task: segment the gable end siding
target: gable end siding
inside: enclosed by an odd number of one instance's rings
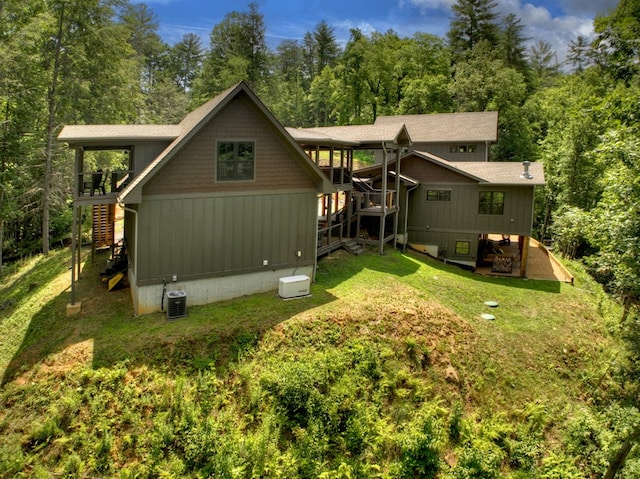
[[[411,178],[415,179],[421,183],[443,183],[448,184],[457,183],[476,184],[477,182],[468,177],[420,158],[414,156],[410,156],[402,159],[401,164],[402,174],[406,175]]]
[[[266,120],[260,111],[245,98],[236,97],[194,135],[143,188],[143,195],[159,195],[189,193],[226,192],[304,188],[315,189],[316,185],[294,156],[296,152],[285,141],[274,126]],[[215,159],[218,140],[246,140],[255,142],[256,155],[255,162],[255,177],[254,181],[238,182],[216,182],[216,164]]]

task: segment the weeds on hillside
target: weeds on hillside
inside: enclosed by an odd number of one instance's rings
[[[479,279],[436,263],[429,267],[415,258],[394,253],[383,259],[373,255],[324,262],[313,297],[299,302],[281,302],[265,294],[192,310],[181,323],[168,323],[158,316],[132,319],[122,315],[126,303],[73,323],[56,316],[61,299],[52,300],[29,327],[23,343],[33,345],[57,327],[61,334],[76,335],[73,341],[54,341],[54,347],[36,349],[27,368],[15,371],[0,391],[0,477],[249,478],[436,478],[440,479],[499,478],[573,479],[597,475],[630,414],[613,410],[601,415],[590,408],[588,400],[606,401],[610,381],[597,359],[604,341],[597,315],[582,302],[591,295],[546,284],[522,283],[515,286],[501,280]],[[497,322],[474,321],[488,294],[501,302]],[[68,349],[94,346],[87,361],[69,361]],[[626,467],[633,472],[639,461],[632,457]],[[597,297],[599,310],[607,306]]]

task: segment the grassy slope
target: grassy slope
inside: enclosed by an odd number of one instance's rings
[[[271,293],[189,309],[189,317],[168,323],[161,314],[132,318],[127,290],[106,294],[89,267],[78,285],[84,311],[75,318],[65,318],[67,259],[63,253],[28,263],[14,275],[3,278],[0,332],[0,372],[3,376],[0,417],[0,475],[46,476],[50,473],[135,476],[209,474],[244,477],[349,476],[412,477],[435,454],[438,477],[489,477],[494,474],[516,477],[548,477],[561,470],[565,477],[584,477],[573,464],[577,460],[561,444],[564,425],[587,406],[613,353],[603,318],[611,307],[583,276],[573,286],[551,282],[480,277],[413,254],[390,253],[382,258],[373,253],[353,258],[340,252],[321,261],[311,298],[283,302]],[[480,318],[485,311],[496,315],[495,322]],[[497,300],[498,308],[488,309],[485,300]],[[207,451],[206,459],[193,450]]]

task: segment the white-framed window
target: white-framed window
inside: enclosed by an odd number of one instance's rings
[[[254,179],[255,175],[255,142],[251,141],[217,141],[216,172],[216,181],[249,181]]]

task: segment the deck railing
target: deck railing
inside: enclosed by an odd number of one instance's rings
[[[320,227],[318,230],[318,252],[325,252],[330,251],[339,247],[343,236],[343,230],[344,226],[343,223],[333,224],[331,227]]]
[[[388,210],[396,207],[397,203],[396,199],[397,195],[395,190],[387,190],[383,199],[382,190],[371,190],[373,191],[361,192],[354,192],[353,195],[356,199],[357,211],[374,208],[382,208],[384,205]]]
[[[134,173],[132,170],[100,170],[96,171],[84,172],[78,175],[77,190],[78,197],[91,196],[102,196],[114,194],[120,191],[133,179]]]
[[[332,167],[322,166],[321,169],[327,177],[331,180],[333,185],[343,185],[351,183],[351,178],[350,173],[348,169],[344,167]]]

